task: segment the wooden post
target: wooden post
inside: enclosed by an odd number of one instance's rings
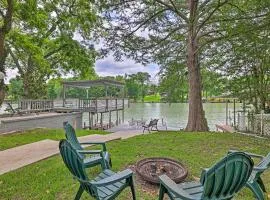
[[[109,96],[108,95],[108,86],[106,84],[105,89],[105,97]]]
[[[97,124],[99,120],[98,116],[98,113],[95,114],[97,115],[96,118]]]
[[[65,90],[66,88],[64,84],[63,86],[63,107],[65,107],[65,103],[66,95]]]
[[[89,129],[91,129],[91,113],[89,111]]]
[[[233,106],[234,111],[234,127],[236,127],[236,100],[234,98],[234,103],[233,101],[234,107]]]
[[[263,118],[264,110],[261,110],[261,133],[260,131],[261,135],[263,135]]]
[[[102,131],[103,129],[103,113],[101,113],[100,121],[101,129]]]
[[[98,112],[98,104],[97,106],[98,102],[96,98],[95,103],[95,107],[97,114]]]
[[[226,125],[228,125],[228,101],[227,99],[226,106]]]
[[[108,99],[106,99],[106,106],[105,111],[108,111],[108,106],[109,108],[108,104],[109,106],[108,101]]]
[[[118,125],[118,110],[116,110],[116,125]]]
[[[124,123],[124,97],[122,100],[123,105],[121,106],[123,106],[122,109],[122,123]]]
[[[113,127],[111,125],[111,109],[109,112],[109,128]]]

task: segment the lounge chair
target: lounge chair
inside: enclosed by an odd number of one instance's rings
[[[6,105],[7,103],[7,108],[5,110],[12,113],[12,115],[19,114],[20,115],[22,115],[27,112],[24,112],[20,111],[20,108],[15,108],[15,110],[11,104],[7,102]]]
[[[85,191],[91,196],[97,200],[114,200],[126,187],[130,187],[132,192],[133,200],[136,200],[133,179],[133,172],[129,169],[116,173],[108,169],[105,170],[92,180],[89,180],[87,175],[85,171],[85,167],[84,163],[83,158],[73,147],[67,140],[60,140],[59,147],[60,153],[66,166],[72,174],[75,179],[81,184],[74,200],[79,200],[83,192]]]
[[[92,167],[97,165],[101,165],[102,169],[107,169],[111,168],[112,164],[109,153],[107,152],[106,145],[104,142],[88,142],[80,143],[78,140],[74,129],[69,123],[65,122],[64,121],[64,126],[65,134],[66,138],[77,151],[77,152],[81,154],[84,159],[84,165],[87,167]],[[102,146],[102,150],[83,150],[85,149],[81,146],[84,145],[100,145]],[[86,155],[91,155],[90,157],[86,157]]]
[[[260,200],[264,200],[264,191],[266,194],[266,189],[262,179],[261,176],[265,170],[269,169],[270,165],[270,154],[269,152],[267,156],[264,156],[247,152],[245,152],[245,153],[254,158],[259,158],[260,160],[260,162],[254,167],[250,177],[246,185],[253,193],[256,199]],[[238,152],[234,150],[230,150],[229,153],[236,152]]]
[[[160,181],[160,189],[159,200],[161,200],[164,198],[164,194],[167,193],[170,199],[175,200],[226,200],[232,199],[237,192],[245,186],[251,173],[254,164],[250,156],[242,152],[234,152],[229,154],[209,169],[204,169],[201,175],[200,182],[188,182],[177,184],[173,181],[166,175],[162,175],[159,177]]]
[[[143,129],[144,127],[143,132],[143,134],[146,129],[147,129],[150,134],[150,130],[153,130],[154,127],[158,132],[157,124],[159,119],[154,119],[150,121],[148,125],[143,125]]]

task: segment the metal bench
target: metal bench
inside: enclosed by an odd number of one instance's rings
[[[157,132],[158,130],[157,124],[159,119],[154,119],[150,121],[148,125],[143,125],[143,129],[144,127],[143,132],[143,134],[146,129],[147,129],[150,134],[150,130],[154,130],[152,129],[155,128]]]

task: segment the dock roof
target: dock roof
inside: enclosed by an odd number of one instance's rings
[[[125,84],[121,82],[113,80],[104,79],[101,79],[97,80],[88,80],[70,81],[64,81],[62,82],[63,86],[71,87],[84,88],[89,88],[93,86],[109,86],[122,87],[120,88],[124,87]]]

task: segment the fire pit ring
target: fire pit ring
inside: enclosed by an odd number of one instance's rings
[[[175,160],[168,158],[159,157],[155,157],[153,158],[148,158],[138,161],[136,165],[136,170],[139,175],[146,181],[154,184],[158,184],[159,182],[158,176],[165,174],[177,183],[184,181],[188,174],[188,172],[185,166],[179,162]]]

